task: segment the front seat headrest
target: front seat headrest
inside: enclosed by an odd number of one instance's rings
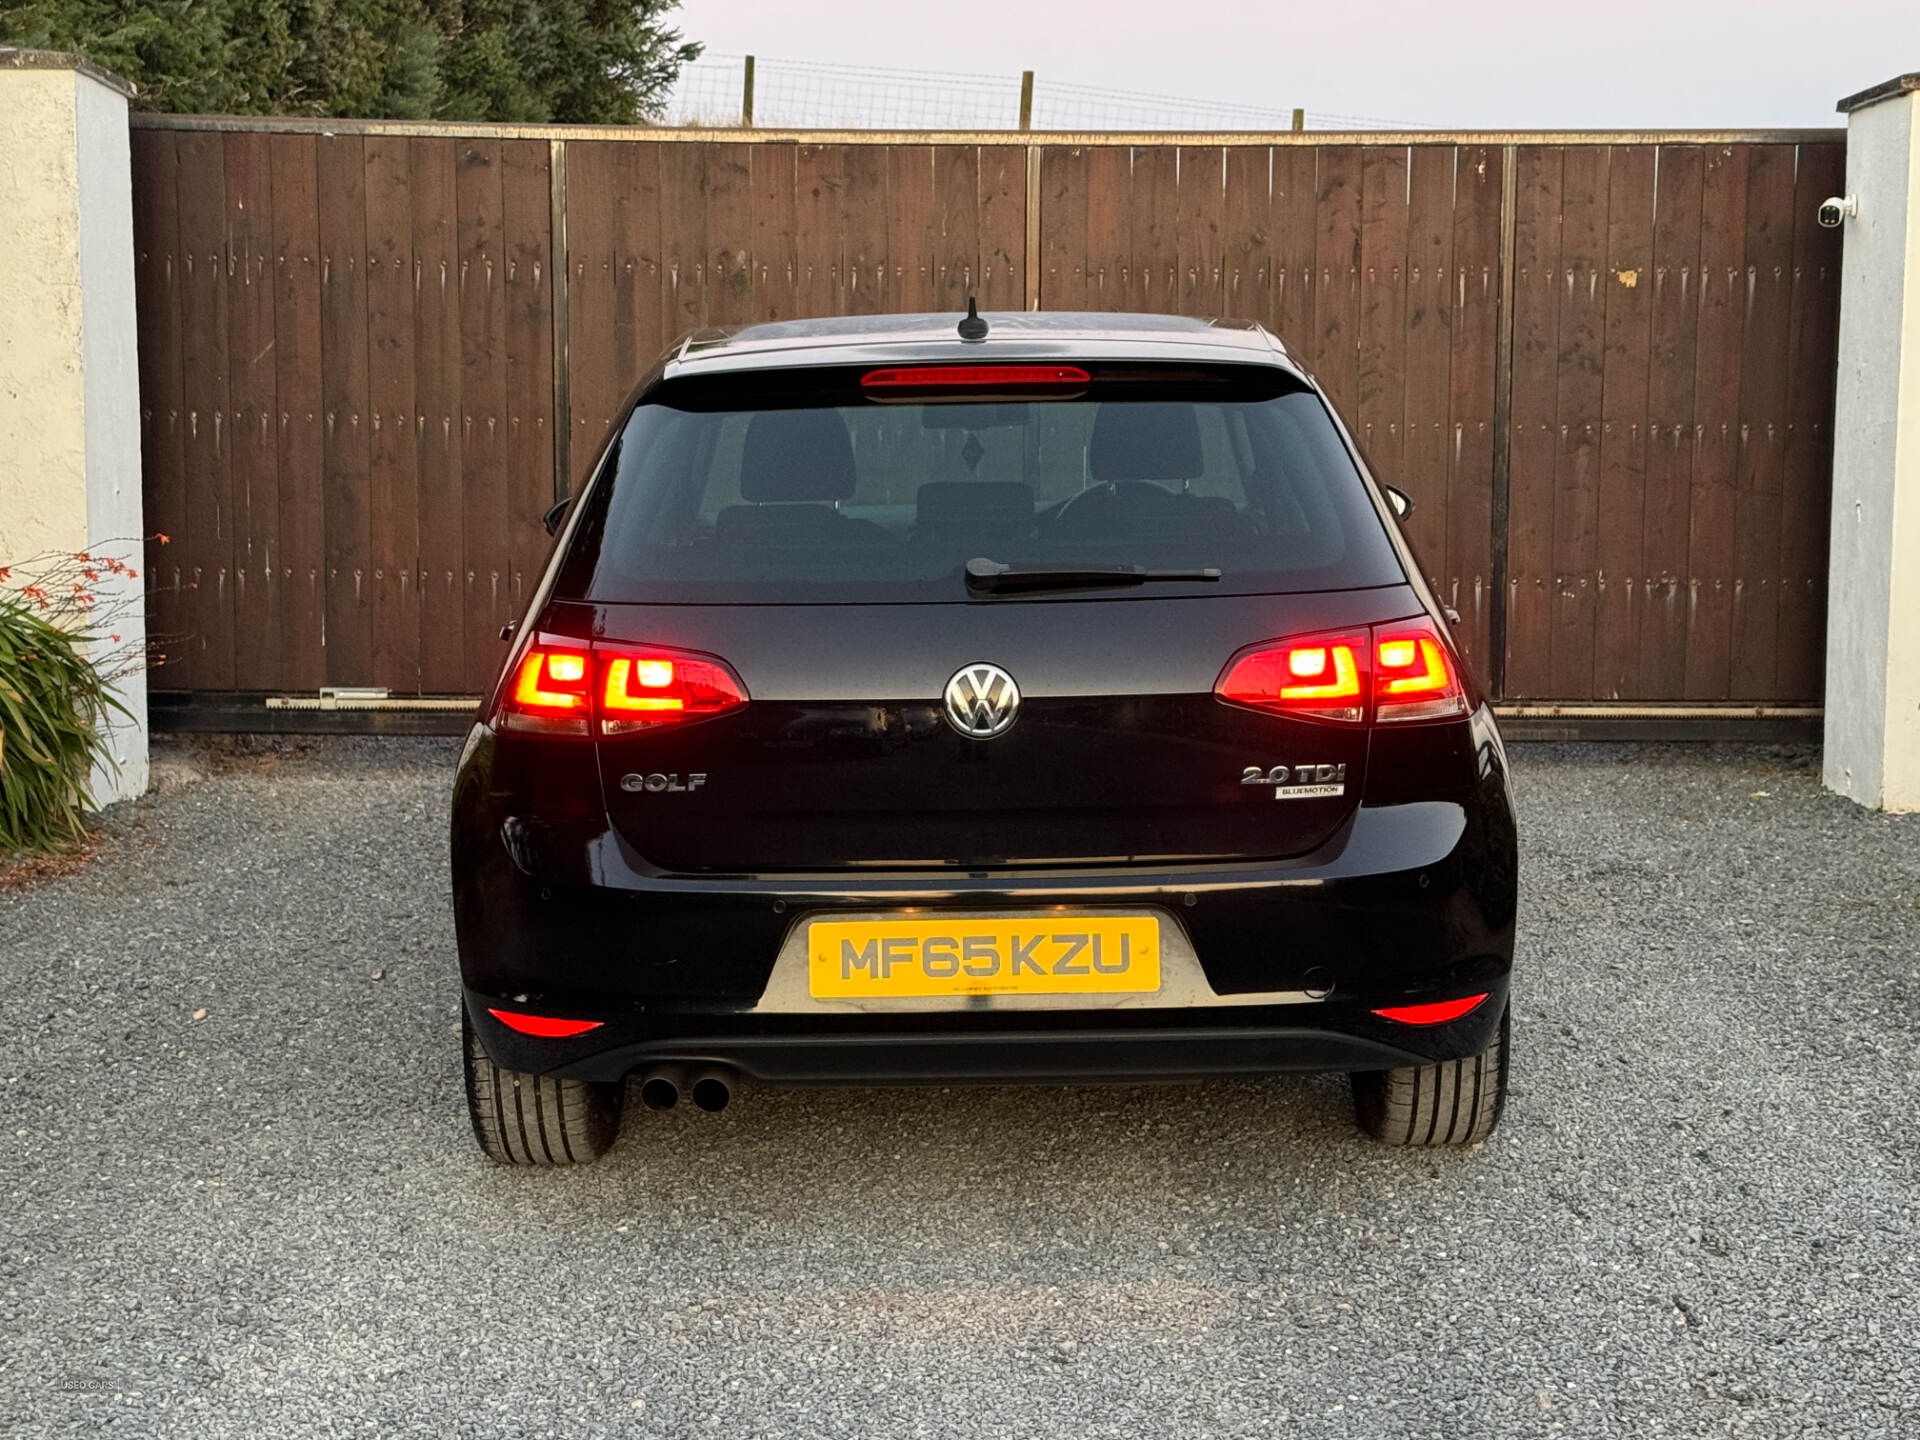
[[[855,493],[856,475],[852,445],[845,422],[833,409],[762,411],[750,420],[743,445],[740,491],[742,499],[756,503],[790,503],[846,500]]]
[[[1204,467],[1199,429],[1193,405],[1182,403],[1114,402],[1101,404],[1091,432],[1088,461],[1090,479],[1097,483],[1136,480],[1159,481],[1184,481],[1202,476]]]

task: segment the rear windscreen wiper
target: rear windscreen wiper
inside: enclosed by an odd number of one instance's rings
[[[1079,588],[1124,587],[1159,581],[1218,582],[1222,572],[1216,567],[1155,569],[1136,565],[1081,566],[1011,565],[976,556],[965,564],[968,590],[989,593],[1004,593],[1031,590]]]

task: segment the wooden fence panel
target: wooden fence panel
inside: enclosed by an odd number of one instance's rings
[[[577,488],[605,444],[624,397],[675,336],[706,327],[837,313],[1023,308],[1032,285],[1042,308],[1225,314],[1264,323],[1321,381],[1381,476],[1415,497],[1408,532],[1469,656],[1511,699],[1808,701],[1820,694],[1839,245],[1811,214],[1844,173],[1839,138],[1596,139],[1284,137],[1119,142],[632,135],[143,119],[133,137],[144,461],[150,522],[150,625],[168,657],[156,689],[309,691],[323,683],[467,694],[486,685],[549,548],[538,522],[561,478]]]

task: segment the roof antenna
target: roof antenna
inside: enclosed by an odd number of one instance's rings
[[[987,337],[989,329],[987,322],[978,314],[975,297],[969,294],[968,313],[958,324],[958,334],[963,341],[980,341]]]

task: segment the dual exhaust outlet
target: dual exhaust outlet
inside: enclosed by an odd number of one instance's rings
[[[643,1078],[640,1089],[641,1102],[650,1110],[663,1111],[672,1109],[683,1095],[689,1097],[698,1109],[711,1113],[725,1109],[731,1099],[733,1080],[731,1072],[718,1068],[705,1068],[689,1072],[685,1066],[666,1065],[652,1069]]]

